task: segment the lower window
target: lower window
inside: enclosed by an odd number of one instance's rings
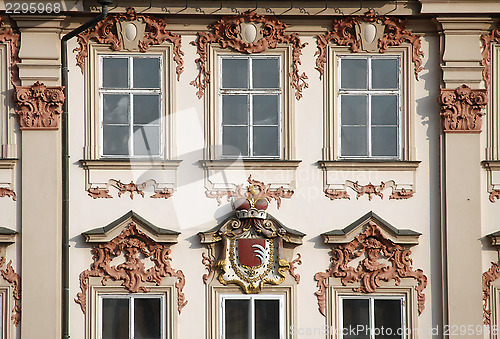
[[[166,339],[165,320],[165,300],[164,295],[139,295],[100,295],[99,300],[99,339]]]
[[[222,324],[221,339],[273,339],[284,338],[284,297],[277,295],[223,295],[221,299],[222,314],[221,318]]]
[[[341,334],[339,337],[343,339],[405,339],[405,324],[404,297],[400,296],[371,296],[367,297],[361,296],[340,296],[340,305],[339,322],[341,326]]]

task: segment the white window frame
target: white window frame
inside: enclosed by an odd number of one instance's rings
[[[160,330],[162,339],[166,339],[166,306],[165,295],[159,294],[131,294],[127,295],[119,294],[100,294],[99,297],[98,325],[99,327],[98,334],[99,332],[99,339],[107,339],[102,336],[103,325],[102,316],[103,315],[102,308],[103,299],[127,299],[129,302],[129,338],[134,339],[134,301],[137,299],[161,299],[160,320]]]
[[[369,300],[369,315],[370,339],[375,339],[375,333],[374,329],[375,323],[375,317],[374,304],[375,300],[399,300],[401,304],[401,316],[403,332],[401,338],[406,339],[406,304],[404,296],[392,295],[371,295],[367,296],[353,295],[340,295],[339,298],[339,339],[344,339],[342,328],[343,330],[343,301],[347,299],[354,299],[358,300],[360,299]]]
[[[99,54],[99,84],[98,88],[99,102],[99,156],[102,158],[163,158],[164,140],[163,142],[164,128],[163,108],[165,99],[164,90],[164,62],[162,54],[147,53],[149,54]],[[134,125],[133,118],[134,112],[132,112],[134,107],[133,98],[135,94],[144,95],[156,94],[160,96],[159,111],[159,154],[149,155],[134,155]],[[128,113],[129,123],[129,155],[114,155],[104,154],[104,127],[103,96],[106,94],[120,94],[129,96],[129,109]],[[145,89],[139,88],[135,89],[130,87],[133,81],[133,58],[150,58],[159,59],[160,70],[159,89]],[[112,58],[121,59],[127,59],[128,67],[128,84],[129,88],[117,89],[108,89],[103,87],[103,60]]]
[[[230,54],[218,54],[218,73],[219,77],[218,82],[218,92],[219,122],[219,140],[221,140],[221,147],[222,149],[223,131],[223,114],[222,99],[223,95],[245,95],[249,98],[248,103],[249,106],[247,110],[248,114],[247,119],[248,125],[248,155],[241,158],[256,159],[282,159],[282,147],[283,131],[282,127],[283,105],[283,90],[284,86],[283,79],[283,66],[282,55],[276,54],[261,55],[259,54],[246,56]],[[274,156],[257,156],[253,155],[253,129],[255,126],[253,123],[253,101],[251,98],[255,95],[275,95],[279,94],[278,113],[278,129],[279,133],[278,140],[278,155]],[[248,77],[248,87],[239,89],[226,89],[222,88],[222,59],[240,59],[249,60]],[[279,89],[254,89],[250,87],[253,82],[253,60],[260,59],[277,59],[278,59]],[[238,157],[224,155],[221,150],[221,158],[228,159],[236,158]],[[242,125],[233,125],[236,126],[244,126]]]
[[[250,300],[250,314],[249,339],[259,339],[255,337],[255,319],[254,306],[255,300],[279,300],[280,305],[279,312],[280,334],[279,339],[285,339],[285,314],[284,310],[285,304],[285,299],[284,295],[261,294],[251,295],[240,295],[231,294],[229,295],[220,295],[220,310],[221,314],[220,319],[220,339],[225,339],[225,300],[231,299],[234,300]]]
[[[338,92],[337,97],[338,117],[337,122],[338,136],[337,143],[339,158],[344,159],[380,159],[401,160],[401,128],[402,124],[401,117],[402,67],[401,57],[393,55],[368,54],[356,55],[352,54],[350,55],[337,55],[337,74]],[[342,139],[341,132],[342,125],[341,120],[342,116],[341,103],[341,97],[350,95],[365,95],[368,97],[367,104],[368,117],[367,126],[367,138],[368,156],[362,156],[343,155],[341,151],[342,145]],[[372,115],[371,102],[370,98],[374,95],[397,95],[397,143],[396,147],[397,151],[397,156],[373,156],[372,153]],[[397,59],[398,63],[398,82],[397,89],[371,89],[372,81],[372,59],[384,60],[382,59]],[[341,89],[342,61],[346,59],[350,59],[367,60],[367,81],[368,89]]]

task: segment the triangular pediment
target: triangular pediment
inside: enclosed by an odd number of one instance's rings
[[[93,243],[100,242],[98,243],[109,242],[119,235],[133,223],[137,229],[141,231],[154,241],[158,243],[177,243],[177,238],[180,233],[172,230],[161,228],[154,225],[133,211],[129,211],[128,213],[105,226],[92,229],[83,233],[82,234],[88,243]]]
[[[399,229],[393,226],[373,212],[371,211],[342,229],[336,229],[322,234],[325,243],[330,244],[342,244],[349,243],[366,230],[366,226],[371,222],[378,226],[384,236],[395,244],[404,245],[418,245],[418,239],[421,234],[412,230],[406,229]]]

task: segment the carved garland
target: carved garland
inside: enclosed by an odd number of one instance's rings
[[[78,52],[76,59],[78,65],[83,73],[84,69],[85,59],[88,55],[88,45],[89,41],[95,41],[101,44],[111,44],[110,48],[114,51],[118,51],[122,49],[122,41],[117,30],[117,25],[122,21],[132,21],[136,20],[146,24],[145,32],[143,37],[139,37],[139,42],[138,47],[140,52],[146,52],[151,45],[159,45],[166,41],[170,41],[173,45],[174,60],[177,64],[176,71],[178,81],[183,70],[183,61],[182,57],[184,54],[181,50],[181,37],[166,30],[166,23],[164,19],[149,15],[137,14],[134,8],[130,7],[124,15],[123,13],[108,15],[104,20],[100,22],[93,28],[78,35],[78,40],[79,46],[73,51]]]
[[[228,203],[232,197],[237,198],[253,198],[255,199],[262,198],[266,198],[269,202],[274,199],[277,203],[277,208],[280,208],[282,198],[291,198],[294,193],[294,190],[286,190],[281,186],[277,189],[273,190],[269,188],[269,184],[267,185],[262,182],[252,179],[251,174],[247,180],[249,184],[247,187],[243,188],[243,183],[237,186],[234,191],[207,190],[205,193],[208,198],[216,199],[219,205],[222,203],[221,199],[226,196]]]
[[[351,51],[355,53],[359,51],[361,46],[361,40],[357,35],[355,31],[355,26],[360,22],[381,22],[385,27],[384,35],[378,41],[378,48],[380,53],[386,52],[390,46],[398,46],[405,42],[409,42],[412,46],[412,60],[415,67],[414,71],[417,81],[419,72],[424,69],[422,66],[422,58],[424,54],[421,49],[420,36],[412,33],[406,30],[406,20],[394,17],[382,16],[377,15],[372,9],[363,16],[352,16],[333,20],[333,30],[324,35],[318,35],[317,38],[318,51],[314,54],[317,55],[316,66],[321,78],[324,72],[324,66],[327,57],[326,48],[330,42],[340,46],[349,46]]]
[[[14,86],[18,83],[19,79],[19,72],[17,64],[21,61],[18,55],[20,46],[20,33],[14,32],[12,28],[4,27],[5,23],[0,19],[0,43],[10,42],[10,62],[11,82]]]
[[[183,307],[187,304],[184,293],[182,291],[185,285],[185,278],[182,271],[173,269],[170,264],[171,259],[169,255],[171,251],[163,245],[157,243],[137,228],[135,223],[131,222],[127,228],[123,230],[120,234],[108,243],[96,245],[92,251],[94,260],[90,269],[83,271],[80,275],[80,284],[81,292],[77,294],[75,301],[80,305],[83,312],[86,313],[86,300],[90,277],[102,277],[102,285],[106,285],[107,280],[122,281],[122,285],[131,293],[144,292],[149,292],[148,288],[144,286],[144,283],[154,283],[159,286],[164,277],[176,277],[178,282],[174,283],[178,293],[178,312],[180,313]],[[139,258],[140,254],[154,263],[154,266],[146,270],[145,263]],[[111,265],[112,261],[122,253],[126,261],[118,265]]]
[[[147,187],[153,187],[155,194],[151,195],[150,198],[157,199],[163,198],[167,199],[172,196],[174,192],[172,189],[164,188],[157,188],[158,185],[154,179],[150,179],[140,184],[136,184],[132,181],[127,184],[123,184],[120,180],[110,179],[107,186],[115,187],[118,191],[118,197],[120,197],[124,194],[129,193],[129,196],[132,200],[134,197],[134,193],[138,194],[144,198],[145,194],[143,190]],[[98,187],[94,188],[90,187],[87,191],[89,196],[95,199],[102,198],[113,198],[113,196],[109,194],[109,189],[101,188]]]
[[[412,278],[418,281],[416,288],[418,296],[418,310],[419,316],[425,307],[425,296],[422,292],[427,284],[427,278],[420,269],[413,270],[412,266],[411,251],[394,243],[386,237],[375,223],[370,221],[366,227],[366,230],[351,241],[332,250],[331,267],[325,272],[319,272],[314,275],[319,289],[316,293],[320,313],[325,316],[326,298],[326,290],[329,285],[328,281],[330,277],[340,278],[343,285],[359,282],[361,287],[352,289],[356,292],[367,293],[375,293],[382,280],[388,282],[392,280],[398,285],[402,278]],[[363,255],[366,257],[355,267],[349,266],[349,262]],[[381,254],[391,262],[391,266],[378,262]]]
[[[441,107],[441,115],[443,119],[443,128],[445,132],[481,132],[482,118],[484,114],[482,111],[485,107],[488,101],[485,89],[472,89],[464,84],[453,91],[453,89],[441,89],[441,93],[438,100]]]
[[[389,196],[389,200],[395,199],[396,200],[408,199],[414,196],[415,191],[412,189],[404,189],[406,188],[397,189],[394,181],[392,180],[385,182],[383,182],[379,185],[373,185],[371,182],[366,185],[359,185],[358,181],[354,182],[347,180],[345,186],[346,188],[350,188],[356,192],[356,199],[358,199],[365,194],[368,195],[368,199],[371,201],[373,195],[379,196],[382,200],[384,196],[382,192],[385,189],[391,188],[393,193]],[[342,199],[350,199],[350,197],[346,190],[334,189],[325,189],[325,196],[331,200]]]
[[[500,43],[500,30],[494,30],[489,34],[480,36],[483,46],[481,65],[483,66],[482,76],[485,83],[485,88],[488,89],[490,84],[491,79],[491,43]]]
[[[21,286],[20,277],[14,270],[12,266],[12,260],[10,260],[5,269],[0,270],[1,275],[6,281],[12,285],[13,289],[14,307],[12,310],[12,314],[11,319],[16,326],[18,325],[21,319],[21,295],[20,288]],[[0,267],[3,267],[6,261],[5,257],[0,257]]]
[[[302,96],[302,90],[309,87],[305,80],[308,79],[305,73],[299,74],[300,57],[303,49],[308,43],[302,44],[297,33],[288,34],[284,32],[288,26],[273,16],[266,16],[258,15],[254,10],[250,10],[238,15],[224,17],[211,26],[213,33],[199,32],[197,40],[190,43],[197,47],[197,52],[199,56],[195,62],[199,64],[200,70],[198,76],[190,84],[198,89],[197,94],[198,98],[202,97],[205,89],[210,81],[210,72],[207,68],[208,50],[208,45],[212,43],[217,43],[223,48],[230,47],[236,51],[249,54],[262,52],[267,50],[276,48],[279,43],[292,45],[293,50],[292,55],[292,69],[290,72],[290,78],[291,85],[295,90],[295,96],[298,101]],[[249,42],[244,41],[241,36],[241,32],[240,25],[248,22],[260,24],[261,28],[257,33],[263,35],[260,39]]]
[[[15,86],[15,101],[17,108],[16,112],[18,116],[21,130],[35,130],[39,129],[50,130],[54,130],[58,129],[62,108],[65,98],[63,91],[63,87],[59,86],[53,87],[48,87],[38,81],[31,86]]]

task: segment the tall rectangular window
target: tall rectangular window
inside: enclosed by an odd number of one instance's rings
[[[339,148],[340,158],[372,158],[401,159],[401,83],[400,58],[396,56],[338,56],[338,98],[340,139]]]
[[[133,55],[122,55],[112,56],[100,55],[99,99],[100,113],[100,152],[102,157],[162,157],[162,87],[162,57],[158,55],[137,56]]]
[[[282,70],[282,56],[219,56],[220,73],[219,88],[218,92],[220,112],[220,139],[222,143],[222,157],[227,158],[241,157],[246,158],[281,158],[281,131],[282,109],[283,81],[281,74]]]
[[[165,299],[163,295],[138,295],[108,295],[99,297],[99,339],[166,339],[165,331]]]
[[[404,303],[404,297],[396,296],[375,296],[371,297],[349,296],[340,297],[340,306],[339,319],[340,326],[339,333],[341,332],[340,339],[402,339],[406,338],[405,334]]]
[[[230,296],[226,295],[221,297],[221,318],[222,324],[221,339],[280,339],[284,338],[284,297],[271,295],[238,295]]]

